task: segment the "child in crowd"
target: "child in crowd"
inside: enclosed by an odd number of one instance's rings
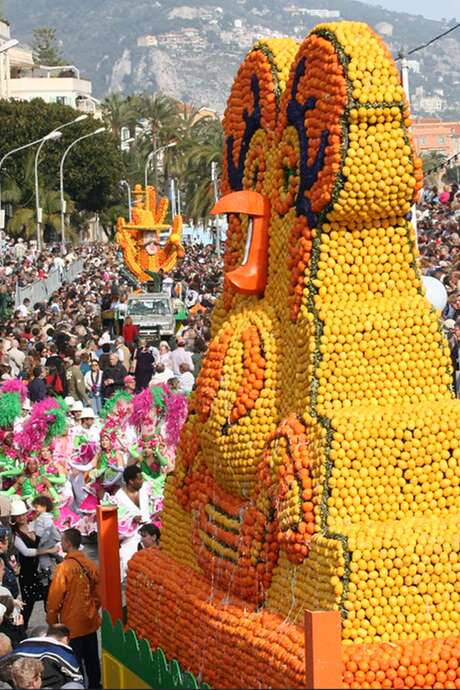
[[[60,543],[61,539],[61,535],[54,524],[53,515],[53,504],[50,498],[44,495],[41,495],[34,498],[31,505],[37,514],[34,525],[34,531],[36,536],[40,538],[40,549],[49,549]],[[52,576],[57,563],[60,558],[58,554],[47,554],[39,556],[39,576],[44,585],[49,585]]]

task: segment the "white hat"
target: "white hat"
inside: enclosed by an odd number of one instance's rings
[[[65,404],[71,408],[74,405],[75,401],[73,397],[71,396],[66,396],[64,400]]]
[[[93,409],[90,407],[84,407],[82,411],[81,418],[84,419],[95,419],[95,415]]]
[[[26,398],[22,404],[22,408],[23,410],[30,411],[32,407],[31,403],[29,399],[30,398]]]
[[[450,330],[456,327],[456,323],[454,319],[448,319],[444,321],[444,327]]]
[[[84,408],[83,407],[83,403],[80,401],[76,401],[72,404],[71,411],[72,412],[82,412]]]
[[[11,593],[9,589],[3,586],[0,586],[0,596],[12,596]]]
[[[21,499],[15,499],[11,501],[10,516],[15,517],[25,514],[29,512],[25,502]]]
[[[5,614],[6,610],[6,606],[4,604],[0,604],[0,618],[2,622],[3,620],[3,618]]]

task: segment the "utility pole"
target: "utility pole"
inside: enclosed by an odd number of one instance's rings
[[[409,64],[406,56],[402,50],[399,55],[401,62],[401,78],[402,84],[409,106],[411,105],[410,93],[409,72]],[[416,211],[416,203],[414,203],[411,210],[412,214],[411,220],[414,228],[416,245],[418,249],[418,245],[417,218]]]
[[[171,214],[172,220],[176,215],[176,199],[175,182],[174,178],[171,178],[170,183],[170,187],[171,209]]]
[[[211,178],[213,189],[214,201],[216,204],[219,198],[218,181],[218,164],[214,160],[211,164]],[[216,252],[220,257],[221,249],[220,226],[220,221],[219,217],[216,217]]]

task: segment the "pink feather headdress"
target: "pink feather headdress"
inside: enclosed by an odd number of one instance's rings
[[[132,412],[129,419],[129,423],[133,425],[135,428],[140,429],[146,422],[155,423],[156,415],[153,397],[150,389],[147,388],[140,393],[134,396],[132,403]]]
[[[0,392],[3,393],[18,393],[22,403],[27,399],[28,395],[28,391],[27,386],[22,380],[18,379],[12,379],[7,381],[6,381],[1,385]]]
[[[19,448],[22,453],[29,453],[33,451],[38,451],[43,445],[47,436],[51,425],[55,420],[54,415],[49,413],[60,408],[59,403],[53,398],[49,397],[33,405],[31,415],[26,421],[21,431],[14,435],[14,445]]]
[[[180,434],[188,413],[188,403],[187,398],[184,394],[178,393],[170,393],[166,398],[166,410],[165,427],[166,441],[169,446],[176,446],[179,440]]]

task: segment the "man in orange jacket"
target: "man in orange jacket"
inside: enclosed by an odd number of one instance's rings
[[[97,565],[80,550],[81,536],[79,530],[73,528],[65,531],[62,536],[62,547],[66,555],[65,560],[57,567],[49,589],[47,604],[47,624],[62,623],[70,629],[70,643],[79,662],[87,677],[89,688],[101,688],[101,678],[97,634],[101,621],[99,614],[100,603],[99,588],[99,574]]]

